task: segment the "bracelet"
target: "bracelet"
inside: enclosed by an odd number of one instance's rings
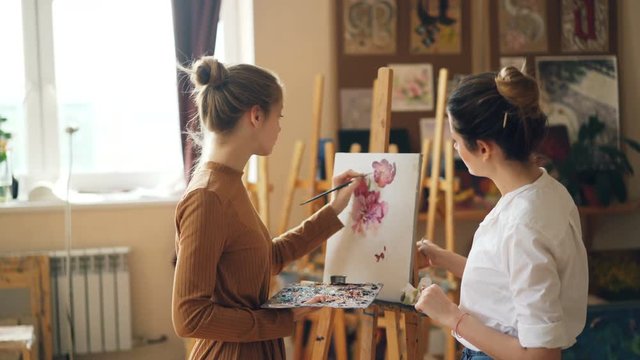
[[[466,313],[466,312],[461,315],[460,316],[457,321],[454,330],[454,335],[456,338],[460,338],[461,337],[458,332],[458,329],[461,322],[463,318],[467,315],[469,315],[469,313]]]

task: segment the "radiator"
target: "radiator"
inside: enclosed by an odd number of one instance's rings
[[[70,317],[73,325],[74,354],[84,354],[128,350],[132,349],[130,289],[130,283],[127,259],[129,248],[118,247],[75,250],[71,250],[71,284],[72,292]],[[69,284],[66,274],[66,251],[50,252],[51,273],[53,346],[55,355],[62,355],[70,353],[71,341],[68,327],[66,306]]]

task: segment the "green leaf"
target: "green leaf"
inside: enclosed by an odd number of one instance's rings
[[[6,152],[0,152],[0,163],[6,160],[7,159],[7,155]]]
[[[627,143],[633,150],[640,153],[640,143],[634,140],[627,138],[623,138],[623,141]]]
[[[7,120],[8,119],[2,116],[0,116],[0,123],[6,122]]]

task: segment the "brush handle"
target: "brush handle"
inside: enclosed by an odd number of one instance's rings
[[[304,205],[308,203],[318,199],[330,193],[341,189],[347,186],[352,183],[355,180],[353,179],[343,184],[337,186],[333,188],[321,193],[302,203],[300,203],[300,205]]]

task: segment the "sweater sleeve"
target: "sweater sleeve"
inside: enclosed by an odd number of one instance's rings
[[[175,331],[180,336],[234,342],[249,342],[275,339],[290,335],[293,331],[293,313],[289,310],[238,308],[227,307],[216,304],[213,293],[215,286],[219,260],[223,254],[228,226],[226,222],[223,204],[215,193],[204,189],[199,189],[191,192],[178,206],[176,213],[176,223],[178,234],[176,242],[177,258],[174,280],[172,306],[172,318]]]
[[[290,262],[310,252],[344,226],[331,206],[325,205],[324,207],[308,218],[299,225],[278,237],[272,240],[272,264],[273,274],[277,274]]]

